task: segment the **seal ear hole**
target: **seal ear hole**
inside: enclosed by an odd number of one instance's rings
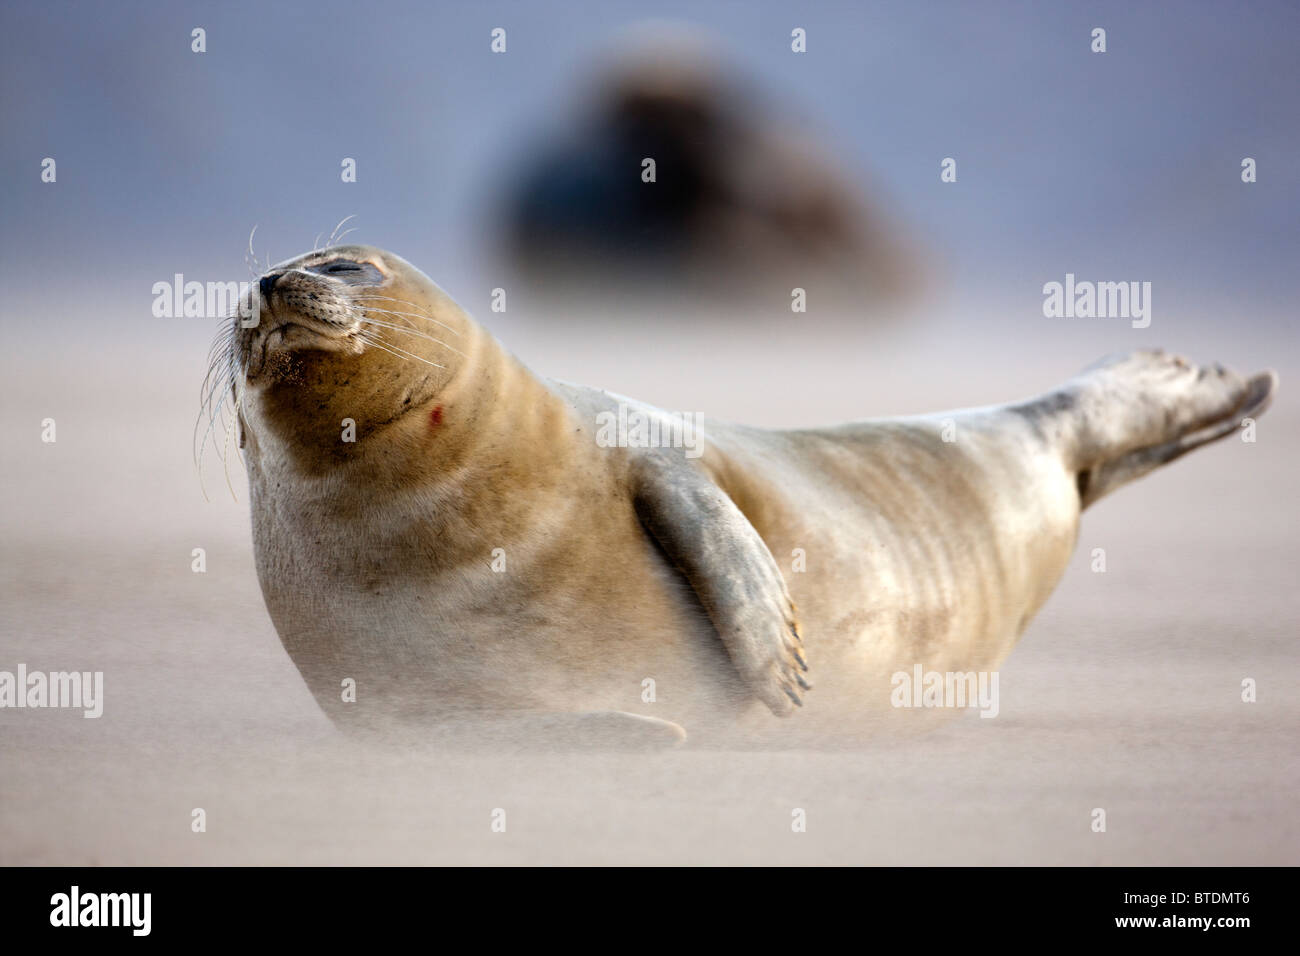
[[[1076,485],[1080,499],[1084,500],[1091,482],[1091,469],[1086,469],[1078,472],[1076,476]]]

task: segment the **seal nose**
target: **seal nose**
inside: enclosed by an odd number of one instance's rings
[[[269,297],[278,279],[282,277],[282,274],[272,274],[261,277],[259,284],[260,290],[264,297]]]

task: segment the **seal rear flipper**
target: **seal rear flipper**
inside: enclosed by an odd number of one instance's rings
[[[1233,408],[1216,418],[1212,417],[1187,426],[1173,437],[1159,444],[1135,449],[1109,460],[1104,461],[1085,472],[1081,472],[1080,485],[1081,496],[1085,507],[1108,492],[1184,455],[1189,452],[1238,431],[1243,419],[1256,417],[1268,407],[1277,384],[1276,373],[1266,372],[1250,378],[1245,394]]]
[[[686,462],[660,455],[648,455],[636,464],[634,503],[639,519],[667,557],[691,585],[746,685],[776,714],[783,717],[802,705],[803,693],[811,688],[805,676],[808,669],[792,601],[778,566],[760,535],[731,499],[701,471]]]
[[[1272,371],[1244,378],[1218,364],[1197,365],[1184,358],[1155,349],[1102,359],[1053,393],[1016,407],[1046,435],[1076,478],[1081,506],[1085,508],[1117,488],[1197,448],[1236,432],[1244,419],[1257,417],[1268,407],[1279,380]]]

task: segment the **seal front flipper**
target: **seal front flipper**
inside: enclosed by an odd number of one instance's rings
[[[634,504],[641,522],[668,558],[688,579],[746,685],[777,715],[785,716],[802,704],[803,693],[811,688],[805,675],[808,669],[793,604],[780,571],[765,542],[731,499],[702,471],[687,462],[662,454],[649,454],[635,463]]]

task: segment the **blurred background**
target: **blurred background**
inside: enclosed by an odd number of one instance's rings
[[[0,667],[105,670],[105,717],[0,710],[0,862],[852,862],[1297,863],[1296,678],[1296,299],[1300,198],[1300,11],[1289,3],[631,3],[69,3],[11,0],[0,11],[0,319],[3,323]],[[259,260],[297,256],[348,215],[351,239],[391,249],[427,272],[538,373],[609,388],[668,408],[779,427],[999,402],[1047,389],[1104,353],[1158,345],[1246,370],[1277,367],[1284,384],[1253,445],[1225,441],[1145,480],[1087,515],[1076,564],[1003,670],[1001,718],[955,722],[917,741],[827,741],[828,753],[707,754],[616,760],[586,803],[594,758],[530,758],[526,765],[357,751],[335,739],[278,644],[253,576],[243,468],[209,470],[205,502],[190,453],[201,382],[217,318],[155,318],[154,282],[245,280],[249,231]],[[1082,280],[1151,282],[1152,320],[1044,318],[1042,286],[1070,273]],[[509,799],[528,822],[514,842],[493,844],[478,815]],[[791,848],[788,807],[808,805],[833,822]],[[220,841],[189,833],[190,807],[217,808]],[[1104,840],[1086,828],[1094,806],[1121,811]],[[1259,704],[1238,702],[1244,676],[1260,680]],[[1089,573],[1090,548],[1107,548],[1109,573]],[[657,157],[655,183],[641,182],[642,157]],[[208,572],[190,572],[194,547],[206,549]],[[1242,158],[1256,160],[1259,181],[1242,183]],[[791,312],[793,287],[806,289],[807,312]],[[40,441],[43,419],[57,421],[57,443]],[[1090,51],[1095,27],[1106,29],[1106,53]],[[956,160],[956,182],[940,181],[944,159]],[[41,181],[44,158],[56,160],[57,181]]]
[[[1295,7],[1281,2],[1231,9],[1215,3],[1087,4],[832,4],[724,3],[377,4],[365,11],[324,0],[313,5],[6,3],[3,45],[4,262],[8,307],[17,314],[47,299],[50,281],[71,298],[128,303],[171,273],[242,277],[241,254],[253,224],[272,261],[296,255],[346,215],[356,215],[354,239],[386,246],[418,264],[472,310],[483,311],[492,287],[512,285],[517,273],[490,255],[504,237],[503,212],[545,165],[563,156],[551,192],[598,191],[603,153],[573,146],[611,145],[612,131],[592,130],[638,60],[626,52],[653,38],[685,48],[658,71],[663,87],[692,88],[692,63],[719,104],[692,141],[703,150],[723,123],[790,141],[831,163],[841,193],[891,218],[928,253],[928,270],[958,300],[1036,316],[1043,283],[1066,273],[1150,279],[1166,318],[1202,311],[1232,322],[1290,310],[1289,266],[1297,260],[1296,102]],[[1257,158],[1260,181],[1246,188],[1238,175],[1242,157]],[[58,160],[56,188],[40,183],[40,160]],[[1090,30],[1108,29],[1107,53],[1090,53]],[[672,168],[663,168],[660,193],[686,187]],[[940,184],[940,161],[957,159],[957,183]],[[718,138],[713,152],[770,152]],[[343,157],[357,160],[357,182],[340,182]],[[207,53],[190,52],[194,27],[206,29]],[[507,52],[490,52],[494,27],[506,29]],[[807,53],[790,51],[795,26],[807,31]],[[98,267],[68,276],[63,266],[89,257]],[[788,314],[788,294],[769,308]]]

